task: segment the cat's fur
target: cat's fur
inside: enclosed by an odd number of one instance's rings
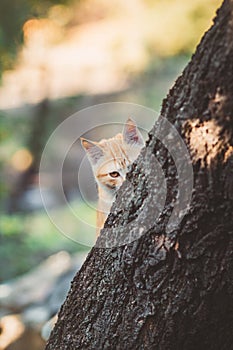
[[[129,118],[124,127],[123,132],[118,134],[112,138],[108,139],[104,139],[98,142],[89,141],[83,138],[81,140],[82,145],[87,153],[90,162],[92,166],[93,171],[98,187],[98,197],[99,195],[96,225],[96,233],[98,235],[110,210],[116,192],[122,184],[125,179],[126,174],[133,161],[137,158],[144,143],[143,137],[137,128],[136,124],[133,120]],[[42,329],[42,335],[43,339],[48,340],[51,330],[52,330],[57,319],[57,314],[45,324]],[[111,176],[110,174],[115,175],[119,174],[119,176]]]
[[[124,126],[123,132],[109,139],[102,139],[101,141],[97,142],[90,141],[82,138],[81,141],[83,147],[87,153],[98,187],[98,195],[99,197],[97,215],[96,226],[98,235],[100,230],[103,226],[109,212],[117,190],[119,189],[125,179],[129,167],[138,156],[144,144],[144,140],[135,123],[130,117]]]

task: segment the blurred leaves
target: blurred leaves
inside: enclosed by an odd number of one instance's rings
[[[42,212],[29,215],[18,214],[10,215],[1,215],[0,230],[0,265],[5,267],[0,269],[0,282],[4,280],[12,278],[28,271],[50,255],[61,250],[66,250],[71,253],[75,253],[78,251],[86,251],[87,247],[75,243],[64,236],[57,230],[48,217],[46,213]]]
[[[147,22],[149,26],[148,44],[153,53],[163,56],[168,56],[189,53],[189,54],[193,52],[200,39],[203,34],[210,26],[215,13],[222,1],[220,0],[208,0],[204,1],[200,0],[189,1],[181,0],[168,0],[162,1],[159,0],[155,1],[150,1],[150,13],[149,11]],[[152,21],[151,16],[153,19],[153,26],[151,26]]]
[[[10,0],[1,0],[0,3],[0,76],[4,69],[9,69],[13,65],[19,47],[23,41],[23,35],[22,28],[25,21],[30,18],[35,17],[41,17],[46,15],[49,8],[54,4],[54,0]],[[72,0],[56,0],[56,4],[67,4]]]
[[[48,16],[56,20],[61,14],[61,9],[58,5],[69,5],[73,10],[73,23],[79,23],[87,21],[94,16],[94,18],[113,18],[128,12],[129,21],[134,18],[136,13],[140,13],[140,21],[142,25],[137,30],[142,33],[146,27],[148,32],[145,39],[145,45],[148,41],[148,47],[159,54],[164,55],[171,55],[188,52],[190,53],[194,48],[203,32],[210,25],[213,14],[222,1],[218,0],[197,0],[193,1],[177,0],[152,1],[148,0],[134,1],[130,1],[126,6],[124,1],[115,1],[110,2],[105,0],[87,0],[83,1],[77,0],[10,0],[1,0],[0,5],[0,73],[5,69],[11,67],[15,59],[17,51],[23,40],[23,34],[22,29],[24,22],[31,18],[42,18]],[[62,11],[64,19],[66,11]]]

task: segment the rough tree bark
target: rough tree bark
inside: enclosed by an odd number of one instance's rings
[[[66,300],[60,311],[58,321],[46,347],[47,350],[86,349],[233,349],[233,151],[233,0],[225,0],[210,30],[205,34],[192,59],[169,93],[162,106],[161,116],[166,117],[177,129],[190,151],[194,174],[194,185],[191,204],[179,227],[168,234],[165,227],[177,194],[177,182],[175,165],[169,153],[160,141],[155,138],[155,126],[150,133],[146,149],[152,160],[153,154],[161,164],[167,180],[166,204],[160,217],[142,237],[129,244],[111,249],[93,248],[82,268],[73,280],[71,288]],[[116,233],[133,220],[148,196],[155,191],[154,185],[150,187],[147,174],[152,162],[146,165],[142,154],[128,177],[128,183],[121,191],[104,227],[118,227]]]

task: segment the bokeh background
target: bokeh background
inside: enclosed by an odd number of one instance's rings
[[[203,33],[210,27],[216,10],[220,6],[221,0],[58,0],[0,0],[0,138],[1,142],[0,153],[0,208],[1,212],[0,225],[0,315],[5,321],[9,314],[17,316],[9,319],[7,325],[11,332],[15,321],[17,330],[23,318],[18,318],[30,305],[31,315],[21,326],[35,330],[39,333],[41,324],[55,312],[58,305],[48,312],[43,314],[43,303],[47,302],[60,276],[57,271],[51,279],[54,283],[45,283],[41,294],[30,301],[19,302],[23,295],[27,294],[39,278],[47,281],[48,277],[40,273],[52,274],[54,261],[60,262],[60,272],[74,271],[74,266],[79,266],[83,254],[90,248],[74,242],[61,234],[51,222],[43,208],[39,192],[38,175],[40,160],[46,141],[56,126],[72,114],[86,107],[101,103],[118,101],[140,104],[159,112],[162,100],[190,58]],[[95,217],[79,196],[73,196],[73,189],[69,187],[69,173],[63,182],[68,199],[75,202],[79,211],[94,224]],[[0,333],[0,349],[21,349],[18,342],[2,341]],[[32,345],[23,349],[43,349],[43,342],[34,339],[31,334],[26,334]],[[24,275],[32,278],[26,287],[18,286]],[[51,204],[56,209],[57,199],[51,192]],[[87,226],[80,224],[77,230],[86,234]],[[59,210],[65,212],[68,208],[59,206]],[[33,315],[32,304],[37,308]],[[17,287],[17,296],[12,296]],[[34,326],[32,321],[33,317],[36,321]]]

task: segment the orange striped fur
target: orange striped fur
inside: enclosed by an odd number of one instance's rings
[[[101,141],[97,142],[90,141],[82,138],[81,141],[82,145],[87,153],[98,187],[98,198],[99,196],[96,223],[96,232],[98,237],[100,231],[103,227],[105,221],[115,197],[116,192],[120,187],[125,179],[128,170],[133,161],[137,158],[144,143],[143,139],[134,121],[129,118],[124,126],[123,132],[109,139],[102,139]]]

